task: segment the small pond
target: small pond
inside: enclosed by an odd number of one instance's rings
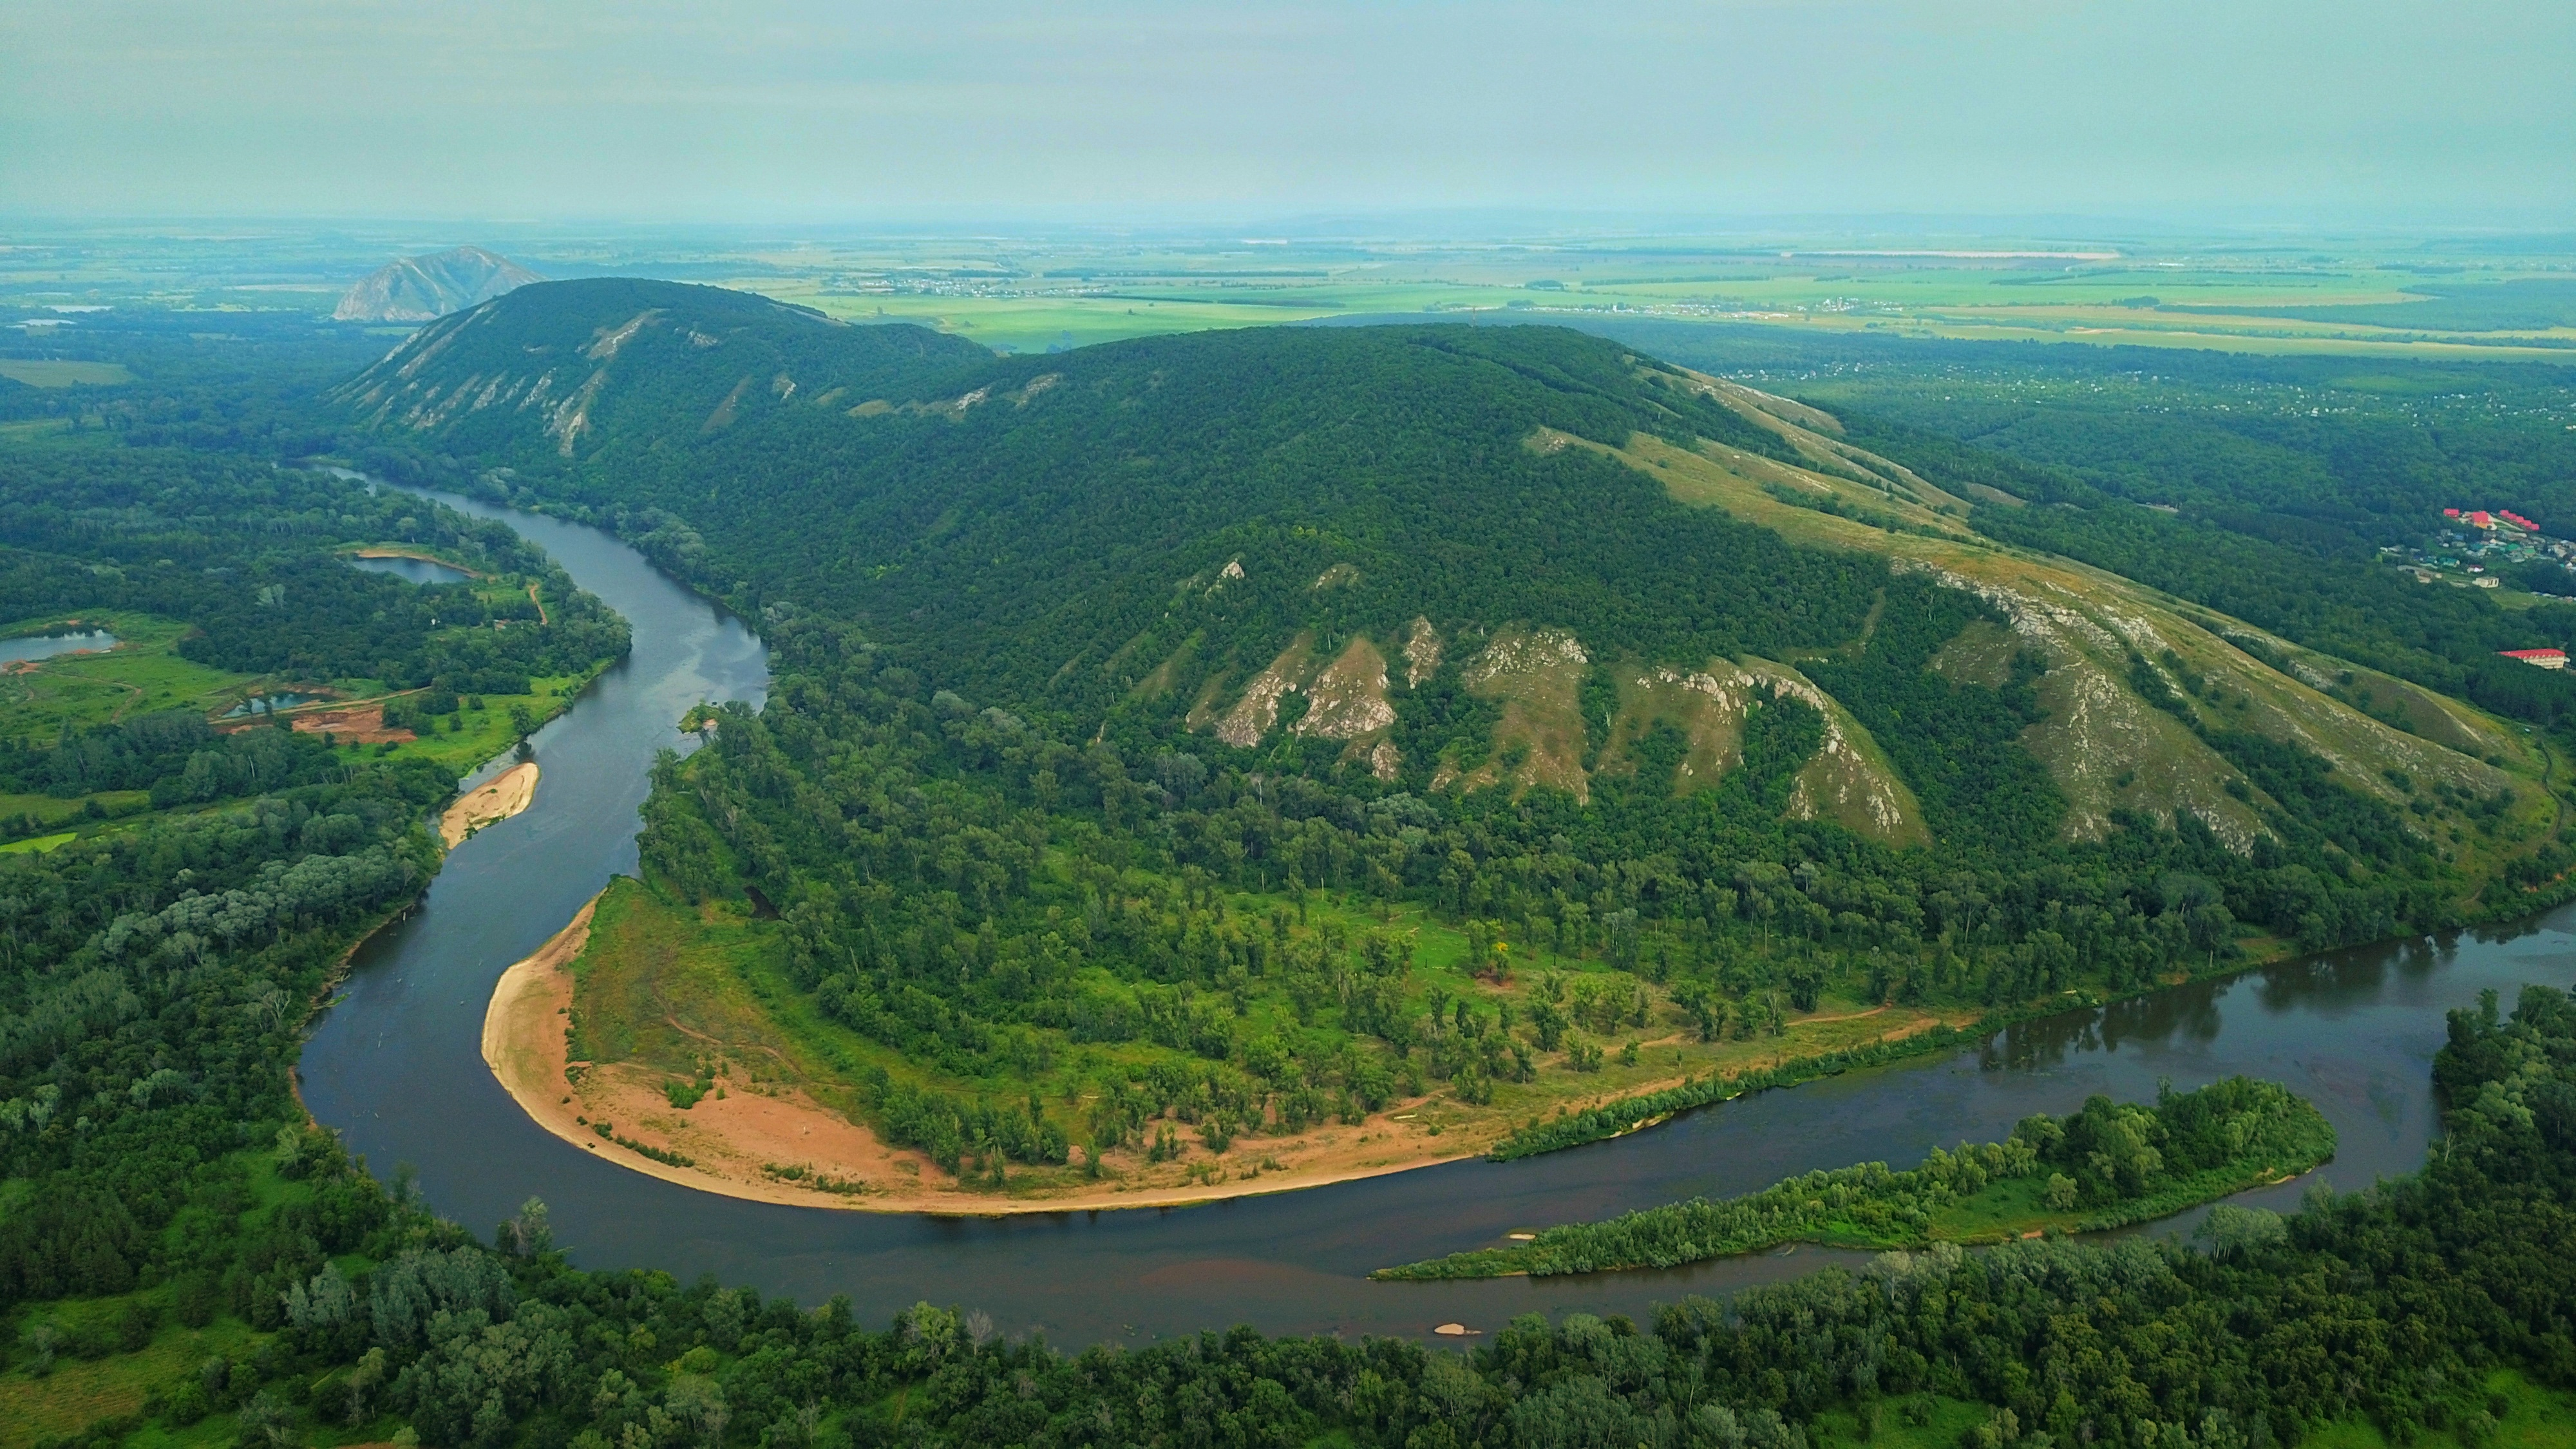
[[[120,641],[106,630],[86,630],[67,633],[0,640],[0,664],[24,662],[74,653],[103,652],[113,648]]]
[[[322,700],[322,695],[282,692],[247,699],[226,712],[223,717],[229,719],[279,712]]]
[[[394,557],[353,557],[348,560],[350,566],[363,571],[393,575],[419,585],[455,584],[469,580],[473,576],[461,569],[428,559],[398,556]]]

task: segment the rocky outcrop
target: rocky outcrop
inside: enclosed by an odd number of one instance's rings
[[[359,322],[424,322],[469,308],[545,277],[492,252],[468,245],[435,254],[400,259],[365,277],[344,294],[333,314],[335,320]]]

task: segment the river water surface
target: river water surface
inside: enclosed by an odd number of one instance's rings
[[[2338,1159],[2315,1175],[2348,1190],[2418,1167],[2436,1120],[2427,1077],[2447,1009],[2474,1003],[2481,989],[2576,981],[2576,906],[2506,931],[2337,952],[2010,1028],[1977,1048],[1742,1099],[1621,1140],[1508,1164],[1465,1162],[1336,1186],[1189,1208],[962,1219],[756,1204],[703,1193],[620,1169],[543,1132],[521,1113],[480,1060],[480,1022],[498,974],[550,937],[612,874],[635,869],[637,821],[654,752],[687,744],[675,721],[695,701],[764,697],[766,653],[744,624],[686,592],[605,533],[445,496],[440,501],[515,526],[633,624],[633,653],[531,741],[543,778],[531,810],[480,832],[452,853],[421,909],[362,948],[341,1000],[320,1020],[301,1062],[305,1101],[382,1173],[413,1163],[433,1209],[477,1228],[499,1222],[532,1194],[549,1203],[557,1237],[588,1268],[656,1267],[688,1279],[704,1273],[810,1303],[847,1293],[864,1321],[881,1321],[919,1299],[987,1312],[1005,1332],[1039,1331],[1058,1344],[1147,1339],[1246,1322],[1268,1332],[1424,1334],[1450,1320],[1489,1332],[1518,1312],[1625,1312],[1643,1320],[1653,1305],[1863,1259],[1811,1248],[1674,1270],[1569,1279],[1387,1284],[1365,1282],[1368,1269],[1499,1241],[1505,1234],[1706,1193],[1750,1192],[1790,1173],[1875,1159],[1909,1167],[1933,1146],[2001,1137],[2022,1115],[2072,1110],[2093,1091],[2133,1100],[2239,1073],[2275,1079],[2317,1102],[2342,1135]],[[2288,1209],[2305,1187],[2292,1183],[2239,1199]]]

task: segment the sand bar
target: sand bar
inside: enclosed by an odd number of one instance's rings
[[[485,784],[459,797],[443,814],[440,833],[446,846],[452,850],[477,830],[519,814],[531,806],[540,773],[537,763],[528,760],[512,767]]]

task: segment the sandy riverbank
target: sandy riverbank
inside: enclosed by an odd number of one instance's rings
[[[445,845],[452,850],[475,831],[521,813],[532,804],[540,772],[537,763],[528,760],[510,768],[487,783],[459,797],[443,814],[440,831]]]
[[[1006,1187],[961,1183],[920,1152],[889,1145],[853,1116],[837,1083],[809,1084],[762,1031],[733,1036],[725,1015],[693,997],[665,998],[629,956],[657,948],[634,938],[632,910],[614,902],[604,919],[602,977],[584,988],[580,1009],[642,1012],[657,1038],[666,1024],[711,1075],[688,1081],[692,1068],[632,1061],[595,1063],[569,1059],[577,976],[602,898],[596,896],[561,932],[502,976],[489,1003],[482,1039],[484,1059],[521,1108],[560,1139],[633,1170],[693,1188],[756,1201],[868,1211],[980,1216],[1188,1204],[1310,1188],[1459,1160],[1486,1152],[1518,1124],[1510,1115],[1466,1110],[1445,1096],[1400,1100],[1359,1123],[1324,1122],[1293,1136],[1245,1135],[1220,1154],[1207,1153],[1196,1130],[1178,1122],[1148,1125],[1177,1132],[1185,1151],[1175,1162],[1148,1162],[1140,1143],[1108,1153],[1100,1179],[1065,1170],[1012,1167]],[[1943,1024],[1940,1016],[1881,1007],[1824,1018],[1844,1032],[1872,1017],[1870,1040],[1900,1040]],[[1677,1073],[1606,1082],[1561,1106],[1578,1110],[1678,1086],[1692,1078]],[[1642,1049],[1681,1068],[1687,1038],[1679,1034],[1641,1042]],[[1770,1067],[1781,1058],[1747,1044],[1738,1071]],[[1079,1117],[1078,1103],[1048,1109]]]
[[[1220,1159],[1220,1181],[1143,1183],[1129,1166],[1113,1167],[1123,1176],[1042,1197],[962,1190],[917,1152],[888,1147],[871,1132],[792,1088],[725,1078],[723,1097],[710,1092],[688,1110],[673,1108],[662,1086],[671,1074],[629,1064],[598,1066],[568,1061],[567,1029],[574,990],[572,967],[588,940],[595,898],[556,936],[503,974],[491,998],[482,1035],[482,1056],[514,1100],[546,1130],[581,1149],[648,1175],[698,1189],[756,1201],[868,1211],[990,1215],[1179,1205],[1327,1185],[1471,1157],[1484,1145],[1431,1134],[1411,1118],[1417,1104],[1401,1104],[1356,1126],[1325,1126],[1293,1139],[1242,1139]],[[857,1190],[828,1192],[766,1173],[770,1165],[796,1167]],[[647,1157],[614,1137],[690,1158],[685,1167]],[[593,1124],[611,1123],[612,1138],[602,1139]]]

